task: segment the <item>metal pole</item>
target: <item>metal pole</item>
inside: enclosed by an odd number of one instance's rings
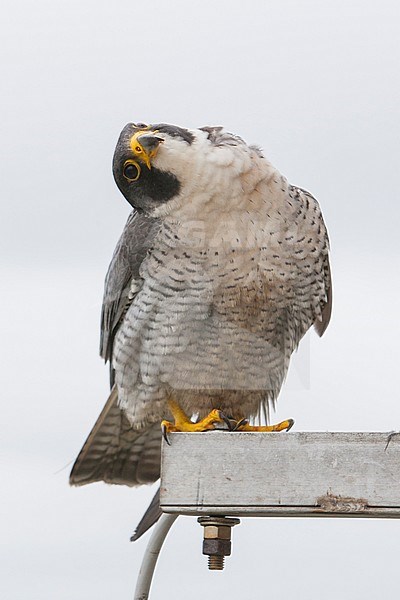
[[[163,514],[156,525],[148,544],[145,552],[139,573],[136,586],[134,600],[148,600],[150,588],[155,568],[160,551],[164,541],[171,527],[176,519],[180,515],[174,514]]]

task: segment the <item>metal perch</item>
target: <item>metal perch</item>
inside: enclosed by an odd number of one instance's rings
[[[204,529],[203,553],[209,555],[209,566],[214,570],[222,570],[224,557],[230,554],[230,530],[240,519],[230,517],[347,517],[400,518],[400,437],[381,432],[338,432],[256,433],[215,431],[210,433],[170,433],[171,446],[163,443],[160,505],[164,512],[151,537],[143,559],[135,592],[135,600],[147,600],[155,566],[163,542],[171,526],[179,514],[197,516]]]

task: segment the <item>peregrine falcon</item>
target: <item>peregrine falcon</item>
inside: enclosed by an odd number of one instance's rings
[[[332,299],[328,236],[318,202],[309,192],[289,184],[257,146],[247,145],[241,138],[218,127],[188,129],[166,124],[129,124],[123,129],[114,152],[113,171],[116,184],[133,209],[118,243],[106,276],[101,322],[101,357],[110,362],[111,394],[75,463],[69,481],[75,486],[97,481],[134,486],[156,481],[160,474],[160,446],[162,431],[202,431],[216,427],[224,420],[235,429],[277,431],[290,428],[292,421],[258,427],[249,424],[249,420],[261,414],[268,421],[269,409],[274,406],[288,368],[291,355],[312,324],[321,337],[330,321]],[[159,515],[157,496],[136,534],[137,538]]]

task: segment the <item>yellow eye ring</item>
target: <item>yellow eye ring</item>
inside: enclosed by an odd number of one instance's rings
[[[125,161],[123,168],[123,175],[129,182],[133,182],[138,180],[140,176],[141,170],[141,168],[139,164],[135,161],[130,159],[130,160]]]

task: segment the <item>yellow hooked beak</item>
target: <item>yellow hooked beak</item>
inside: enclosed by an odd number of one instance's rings
[[[151,132],[144,130],[140,130],[134,134],[130,140],[130,147],[135,156],[144,162],[149,169],[151,169],[151,161],[156,155],[159,149],[160,144],[165,140],[155,135],[158,131]]]

